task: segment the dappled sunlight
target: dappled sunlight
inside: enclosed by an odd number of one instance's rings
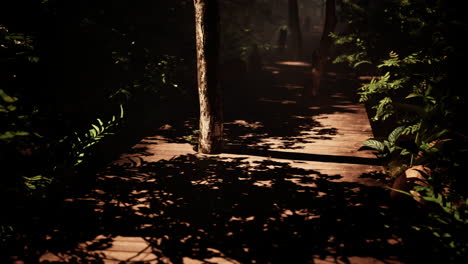
[[[106,259],[122,252],[120,260],[135,260],[148,256],[147,262],[180,264],[211,263],[319,263],[339,259],[346,261],[364,255],[377,263],[390,260],[397,255],[404,232],[388,203],[388,191],[381,188],[381,183],[360,175],[380,169],[378,162],[370,152],[358,151],[362,141],[372,135],[364,108],[338,87],[340,83],[332,74],[326,84],[328,89],[311,106],[300,98],[305,85],[303,71],[295,72],[290,69],[307,69],[307,64],[285,62],[269,69],[280,73],[268,73],[272,81],[261,95],[244,90],[237,94],[240,103],[226,106],[224,129],[225,149],[221,155],[204,155],[195,153],[197,119],[188,116],[178,120],[171,120],[154,131],[154,136],[145,138],[101,172],[95,188],[80,198],[69,198],[67,206],[86,203],[89,213],[80,215],[84,219],[89,217],[86,235],[81,234],[61,252],[82,259]],[[91,241],[101,234],[111,234],[102,249],[85,248],[78,246],[87,241]],[[119,247],[119,237],[144,239],[125,249]],[[66,229],[59,228],[51,237],[51,241],[60,242]]]
[[[278,61],[273,64],[284,66],[292,66],[305,67],[309,67],[313,66],[309,63],[302,61]]]
[[[108,262],[113,262],[118,263],[121,261],[125,261],[125,263],[153,263],[159,259],[152,251],[152,246],[145,238],[141,237],[115,236],[117,237],[98,235],[95,239],[82,243],[75,249],[77,255],[70,254],[56,253],[49,252],[40,257],[40,261],[56,262],[61,263],[72,263],[76,261],[90,261],[87,263],[96,263],[102,260]]]
[[[265,126],[260,122],[249,122],[245,120],[234,120],[233,122],[229,123],[224,123],[227,124],[234,124],[242,126],[247,127],[254,129],[257,129]]]
[[[467,256],[468,180],[465,176],[468,141],[464,111],[466,107],[465,68],[467,44],[462,36],[468,29],[462,1],[425,1],[243,0],[109,1],[26,0],[5,2],[0,9],[0,162],[2,166],[0,188],[0,264],[380,264],[461,263]]]
[[[166,259],[172,263],[184,263],[188,261],[213,261],[230,260],[234,263],[304,263],[318,255],[326,257],[338,254],[359,255],[361,249],[366,248],[383,258],[392,252],[393,244],[384,242],[394,237],[393,231],[384,227],[389,224],[391,211],[381,206],[386,204],[386,190],[354,183],[334,181],[341,176],[331,177],[314,170],[293,167],[288,163],[265,160],[250,162],[244,158],[199,157],[194,155],[186,155],[169,160],[145,163],[137,169],[137,173],[149,175],[144,182],[133,178],[134,172],[118,165],[111,166],[103,174],[116,175],[115,179],[99,178],[96,191],[87,194],[88,199],[95,199],[88,207],[96,216],[97,221],[90,223],[96,228],[87,228],[88,232],[95,230],[100,233],[121,234],[125,237],[135,237],[135,240],[124,242],[135,247],[122,248],[125,238],[109,236],[110,241],[101,244],[105,251],[95,248],[78,246],[66,253],[83,259],[90,258],[95,254],[105,252],[104,260],[120,255],[129,260],[133,251],[135,261],[146,256],[156,256],[158,260]],[[51,237],[50,241],[59,241],[62,230],[58,229]],[[82,214],[79,219],[84,220],[92,215]],[[136,237],[146,238],[137,241]]]

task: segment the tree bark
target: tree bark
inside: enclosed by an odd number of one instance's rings
[[[317,96],[319,92],[325,69],[326,64],[328,60],[330,48],[332,44],[332,38],[328,35],[335,30],[337,21],[336,14],[336,9],[335,0],[327,0],[325,8],[325,21],[321,39],[318,54],[316,67],[313,71],[313,76],[312,95]]]
[[[219,24],[218,1],[214,0],[194,0],[195,14],[196,39],[197,59],[197,73],[200,109],[199,136],[198,151],[202,153],[211,154],[219,153],[222,151],[223,139],[223,117],[220,90],[217,78],[219,39]]]
[[[290,36],[290,46],[289,48],[292,59],[297,60],[301,57],[302,53],[302,33],[301,33],[299,16],[298,7],[298,0],[288,0],[288,15]]]

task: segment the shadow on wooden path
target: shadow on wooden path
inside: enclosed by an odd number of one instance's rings
[[[406,252],[402,248],[402,237],[406,231],[388,203],[388,193],[374,177],[380,168],[371,153],[358,150],[364,140],[373,136],[364,106],[355,101],[355,80],[344,74],[329,73],[319,97],[305,100],[301,95],[308,84],[309,65],[298,62],[281,62],[264,68],[251,82],[249,87],[234,86],[225,88],[225,112],[226,152],[219,155],[199,155],[187,141],[190,131],[196,128],[196,119],[192,117],[163,126],[150,137],[146,138],[102,172],[94,190],[82,196],[67,199],[62,224],[43,247],[49,251],[41,257],[44,262],[65,263],[243,263],[298,263],[400,263]]]

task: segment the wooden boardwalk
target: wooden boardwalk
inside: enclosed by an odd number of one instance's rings
[[[290,263],[399,263],[393,247],[399,245],[398,237],[386,232],[383,227],[374,225],[380,220],[377,210],[385,210],[385,193],[375,179],[361,176],[380,170],[372,152],[359,150],[363,141],[373,136],[364,104],[357,103],[350,88],[345,86],[347,76],[330,73],[320,97],[314,99],[312,103],[303,100],[301,94],[307,85],[309,65],[301,62],[280,62],[265,68],[264,76],[272,81],[256,97],[239,101],[237,97],[226,103],[226,152],[219,155],[203,155],[195,152],[192,145],[185,143],[180,135],[174,136],[176,125],[167,124],[132,148],[130,152],[123,155],[100,177],[100,187],[83,199],[97,199],[95,211],[105,213],[111,205],[116,208],[123,208],[133,217],[121,222],[126,216],[117,213],[115,220],[111,219],[108,233],[80,245],[86,252],[100,255],[106,263]],[[105,239],[112,240],[107,246],[91,250],[89,246]],[[130,189],[118,194],[109,194],[118,187]],[[119,227],[135,223],[141,225],[134,228],[128,226],[118,234]],[[53,260],[57,255],[50,253],[42,258]],[[228,95],[236,96],[236,91],[227,91]],[[250,94],[237,94],[241,99]],[[188,181],[179,179],[190,176]]]

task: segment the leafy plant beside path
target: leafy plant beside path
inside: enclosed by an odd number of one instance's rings
[[[351,46],[355,48],[338,56],[338,62],[348,62],[354,68],[372,65],[374,78],[358,90],[361,100],[369,106],[375,126],[385,126],[392,127],[387,134],[364,142],[364,147],[376,150],[376,155],[385,163],[385,173],[393,182],[393,193],[403,193],[420,201],[427,212],[430,221],[414,228],[422,235],[430,234],[437,242],[434,255],[445,256],[448,263],[458,263],[467,256],[468,240],[459,234],[466,232],[468,193],[466,173],[466,164],[468,148],[468,141],[464,112],[466,98],[463,62],[467,58],[465,48],[467,42],[455,37],[468,31],[467,25],[462,13],[463,8],[461,4],[447,4],[442,1],[380,1],[378,10],[371,10],[361,2],[343,1],[350,8],[342,11],[349,15],[359,13],[364,15],[361,19],[349,20],[348,34],[335,35],[336,43],[343,48]],[[364,21],[374,21],[366,26]]]

